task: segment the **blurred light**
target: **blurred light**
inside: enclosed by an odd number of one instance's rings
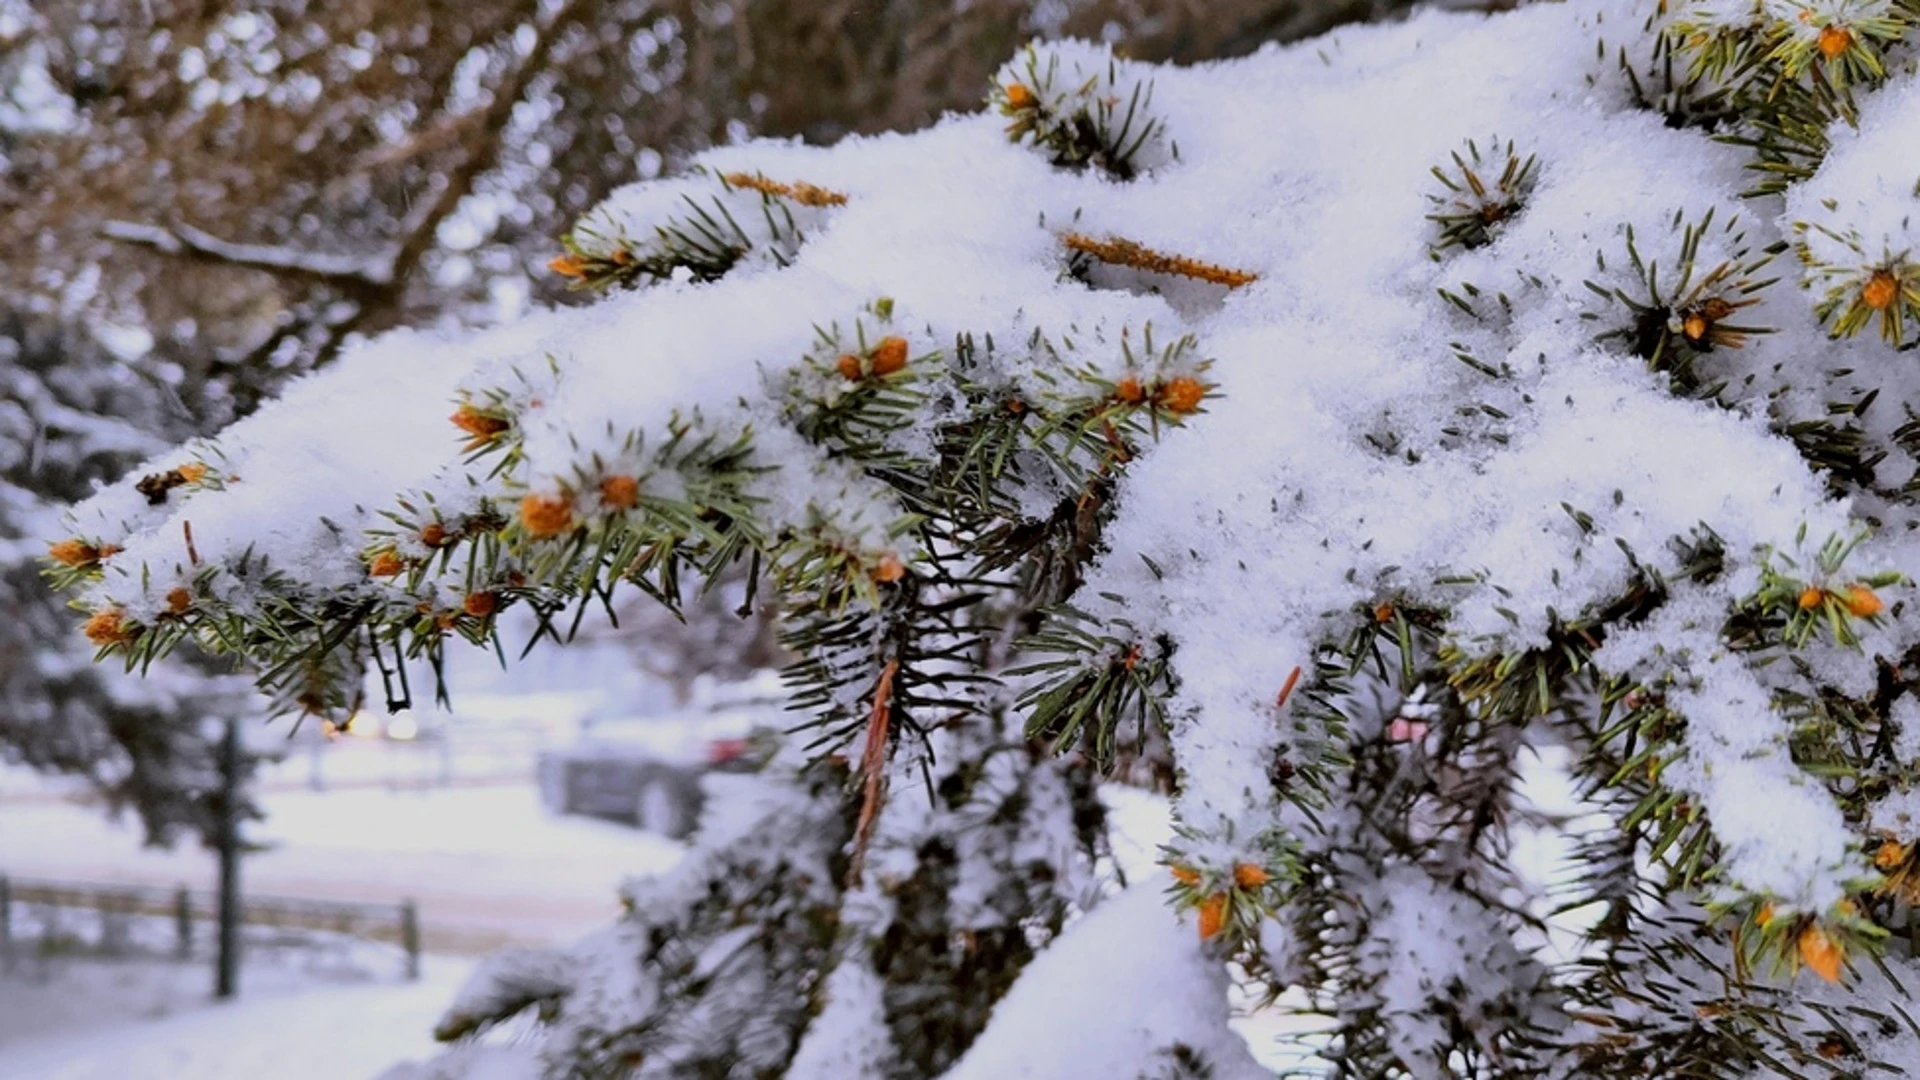
[[[417,723],[411,716],[403,714],[390,719],[386,728],[387,737],[394,740],[407,741],[412,740],[417,737],[419,731]]]

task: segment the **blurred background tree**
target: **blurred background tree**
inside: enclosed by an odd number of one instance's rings
[[[1404,13],[1403,0],[417,0],[0,0],[0,600],[13,616],[0,624],[0,755],[85,778],[115,806],[134,806],[155,843],[208,828],[215,747],[201,736],[209,686],[190,667],[134,686],[91,666],[88,646],[36,575],[44,538],[60,534],[51,511],[158,449],[225,425],[356,338],[397,325],[481,325],[512,318],[534,303],[567,303],[564,281],[543,271],[562,231],[618,185],[659,175],[701,148],[755,134],[827,143],[849,133],[922,128],[946,111],[974,109],[991,72],[1030,37],[1094,37],[1140,59],[1188,62],[1238,55],[1349,22]],[[765,648],[765,636],[688,629],[684,645],[658,647],[669,628],[649,619],[628,626],[671,665],[739,666],[712,650]]]

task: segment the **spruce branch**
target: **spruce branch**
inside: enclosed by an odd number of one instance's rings
[[[1771,259],[1772,253],[1755,254],[1747,245],[1738,214],[1729,216],[1716,231],[1712,209],[1693,222],[1676,212],[1668,226],[1679,238],[1663,277],[1661,259],[1643,257],[1632,226],[1625,228],[1626,282],[1610,286],[1591,280],[1584,283],[1592,293],[1626,308],[1628,324],[1599,334],[1596,341],[1620,340],[1655,371],[1669,375],[1677,392],[1710,398],[1719,392],[1694,368],[1697,359],[1719,349],[1740,349],[1753,335],[1771,333],[1770,328],[1737,322],[1739,312],[1759,302],[1758,294],[1779,279],[1757,277]],[[1724,253],[1709,266],[1701,262],[1701,246],[1708,239]],[[1595,254],[1599,271],[1608,272],[1606,253]],[[1588,318],[1604,317],[1590,312]]]
[[[753,174],[735,173],[710,177],[713,186],[690,185],[675,207],[654,220],[618,219],[606,213],[598,221],[582,221],[562,241],[566,253],[550,261],[549,270],[572,280],[574,288],[599,290],[617,286],[631,287],[684,274],[699,282],[719,280],[744,261],[763,260],[779,267],[788,264],[804,242],[807,230],[824,213],[845,203],[845,196],[806,184],[781,184]]]
[[[1478,142],[1470,139],[1465,144],[1465,157],[1459,149],[1451,152],[1452,169],[1435,166],[1430,172],[1444,190],[1427,196],[1431,208],[1426,218],[1435,224],[1438,236],[1431,246],[1436,255],[1456,246],[1470,250],[1485,246],[1495,239],[1501,229],[1522,211],[1535,181],[1536,159],[1531,155],[1521,159],[1511,140],[1490,139],[1485,160]]]
[[[1061,235],[1061,242],[1068,250],[1109,265],[1120,266],[1161,274],[1172,275],[1224,286],[1229,289],[1238,288],[1258,280],[1254,273],[1205,262],[1182,255],[1164,254],[1122,237],[1099,239],[1077,232],[1069,232]]]
[[[1015,143],[1030,142],[1056,166],[1077,171],[1096,167],[1118,180],[1131,180],[1141,169],[1136,157],[1164,138],[1164,123],[1151,113],[1152,84],[1122,78],[1118,62],[1108,57],[1104,71],[1086,75],[1079,83],[1063,82],[1068,78],[1080,78],[1084,72],[1063,76],[1060,53],[1035,43],[997,75],[988,95],[988,104],[1010,119],[1006,134]]]
[[[1056,752],[1085,743],[1100,768],[1111,767],[1122,726],[1131,726],[1143,736],[1148,724],[1166,724],[1166,700],[1173,688],[1170,666],[1171,644],[1164,640],[1145,640],[1132,623],[1120,618],[1103,622],[1082,611],[1062,605],[1048,612],[1041,629],[1018,643],[1021,652],[1036,655],[1036,660],[1008,672],[1010,677],[1036,677],[1020,695],[1016,706],[1026,713],[1028,737],[1042,739]]]

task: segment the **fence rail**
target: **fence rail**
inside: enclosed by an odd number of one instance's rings
[[[13,910],[15,904],[95,911],[106,917],[156,917],[172,919],[175,930],[175,952],[182,960],[191,956],[200,922],[214,922],[218,917],[217,895],[209,891],[134,885],[64,882],[0,876],[0,959],[11,965],[15,949]],[[404,952],[407,978],[419,977],[421,936],[417,906],[411,901],[382,905],[248,894],[241,905],[241,925],[315,931],[366,941],[396,945]]]

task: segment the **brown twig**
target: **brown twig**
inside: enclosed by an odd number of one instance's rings
[[[1283,709],[1291,694],[1296,687],[1302,675],[1302,670],[1300,666],[1295,666],[1289,674],[1277,696],[1275,704],[1276,709]]]
[[[1225,286],[1231,290],[1259,280],[1255,273],[1204,262],[1184,256],[1160,253],[1128,239],[1116,237],[1098,239],[1079,233],[1070,232],[1062,235],[1061,241],[1070,250],[1088,255],[1104,263],[1129,267],[1156,273],[1181,276]]]
[[[720,177],[729,187],[751,189],[767,195],[786,198],[803,205],[818,207],[841,206],[847,203],[848,195],[801,181],[788,184],[772,180],[762,175],[737,172],[724,174]]]
[[[873,827],[885,796],[885,769],[890,726],[892,684],[898,669],[898,660],[889,660],[883,669],[876,684],[861,762],[864,784],[863,800],[857,824],[848,874],[849,888],[859,888]]]
[[[194,543],[190,521],[183,520],[183,534],[190,565],[197,567],[202,563]]]

